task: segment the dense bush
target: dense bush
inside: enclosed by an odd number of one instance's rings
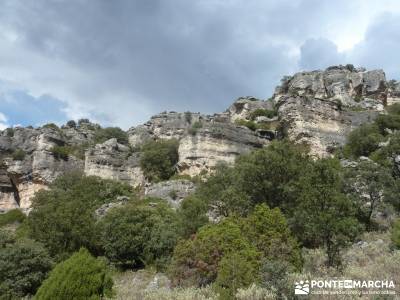
[[[41,283],[46,277],[52,266],[52,261],[47,252],[41,244],[30,240],[15,240],[14,237],[5,231],[0,231],[0,299],[14,299],[35,294]]]
[[[380,134],[378,126],[374,124],[364,124],[359,127],[351,132],[348,137],[346,145],[344,149],[344,153],[347,157],[351,157],[368,156],[379,148],[379,143],[383,141],[384,137]]]
[[[240,253],[246,257],[252,257],[255,262],[260,255],[257,251],[242,234],[240,227],[236,222],[227,219],[216,225],[208,225],[201,228],[193,239],[183,240],[178,243],[174,251],[173,261],[170,270],[175,285],[189,286],[192,285],[203,286],[214,282],[217,277],[219,264],[224,256],[233,253]]]
[[[49,150],[57,160],[58,159],[68,160],[69,155],[72,154],[72,148],[69,146],[62,146],[56,145],[52,147]]]
[[[12,154],[12,156],[13,160],[17,161],[21,161],[24,160],[24,159],[26,155],[25,151],[24,151],[21,149],[16,149]]]
[[[230,299],[238,288],[248,287],[252,282],[257,282],[260,275],[259,270],[261,260],[285,260],[296,269],[301,268],[302,263],[299,246],[291,235],[286,220],[278,209],[269,209],[265,204],[256,207],[253,213],[245,218],[227,218],[219,223],[202,227],[193,238],[179,242],[174,252],[173,262],[170,271],[176,285],[188,285],[193,284],[201,286],[215,281],[218,292],[224,297]]]
[[[196,135],[197,131],[203,126],[201,122],[198,121],[194,123],[193,124],[189,130],[188,129],[189,134],[194,135],[192,136]]]
[[[112,138],[116,138],[118,143],[124,144],[128,144],[128,137],[127,133],[118,127],[109,127],[105,128],[100,128],[96,129],[94,137],[94,143],[98,144],[103,143],[108,140]]]
[[[328,258],[327,265],[334,266],[340,265],[340,253],[341,249],[353,241],[361,229],[356,218],[356,212],[354,203],[341,192],[343,185],[341,173],[341,169],[339,161],[334,159],[321,159],[314,162],[306,172],[305,176],[301,177],[298,183],[300,187],[296,193],[299,201],[292,219],[294,231],[303,244],[312,247],[324,246],[327,251]]]
[[[43,124],[43,128],[47,128],[52,129],[58,131],[61,129],[55,124],[53,123],[48,123],[44,125]]]
[[[0,214],[0,227],[11,224],[16,223],[22,223],[26,218],[25,214],[22,213],[21,210],[17,209],[13,209],[3,214]]]
[[[176,164],[178,161],[178,141],[174,140],[163,140],[151,141],[147,143],[142,146],[142,152],[140,160],[140,165],[143,172],[146,177],[151,181],[157,181],[166,180],[170,178],[176,171]]]
[[[242,119],[239,119],[235,121],[236,124],[240,126],[244,126],[248,128],[253,131],[255,131],[257,129],[257,125],[254,121],[250,121]]]
[[[261,109],[257,109],[250,113],[250,119],[254,121],[257,117],[262,116],[269,117],[267,118],[272,118],[277,115],[277,111],[275,110]]]
[[[178,215],[180,226],[181,235],[186,238],[193,234],[201,227],[208,223],[208,216],[206,215],[208,208],[206,203],[200,199],[196,197],[188,197],[182,201],[179,209],[178,210]]]
[[[58,178],[50,186],[49,190],[42,190],[37,193],[33,199],[32,204],[32,210],[27,220],[31,237],[43,243],[49,250],[52,255],[60,258],[73,252],[79,250],[80,247],[85,247],[97,254],[100,250],[99,239],[99,234],[96,229],[96,221],[94,215],[94,210],[103,204],[114,201],[117,197],[123,195],[130,196],[131,188],[123,184],[110,180],[105,180],[97,177],[91,176],[86,177],[79,173],[70,173]]]
[[[14,128],[7,128],[6,131],[6,135],[9,137],[13,137],[15,132]]]
[[[124,267],[142,267],[154,264],[158,267],[162,267],[168,259],[172,252],[178,238],[178,228],[176,212],[165,204],[160,202],[152,205],[156,207],[143,204],[139,205],[135,204],[113,209],[105,216],[100,225],[101,233],[101,242],[105,255],[113,262]]]
[[[85,249],[83,248],[66,260],[58,264],[51,272],[48,279],[45,280],[37,293],[35,299],[40,300],[51,300],[56,299],[61,300],[84,299],[104,299],[105,296],[112,297],[112,290],[113,282],[108,272],[105,262],[95,258]]]
[[[393,199],[398,197],[396,190],[396,181],[391,175],[390,170],[371,161],[361,161],[356,166],[347,168],[345,174],[345,184],[344,188],[347,195],[351,197],[352,201],[356,204],[357,214],[360,221],[365,224],[367,230],[371,230],[375,228],[374,220],[373,219],[378,212],[384,212]]]

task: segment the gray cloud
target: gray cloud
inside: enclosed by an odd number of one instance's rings
[[[15,82],[39,99],[42,94],[50,94],[66,105],[64,109],[70,118],[88,116],[106,124],[114,124],[125,127],[144,121],[151,115],[164,110],[215,112],[223,110],[236,98],[243,95],[252,95],[262,98],[268,98],[283,75],[292,73],[302,68],[318,68],[341,60],[341,56],[330,39],[353,33],[348,24],[354,20],[358,8],[366,2],[359,0],[351,1],[341,0],[332,8],[332,1],[302,0],[258,1],[230,0],[225,1],[215,0],[194,1],[180,0],[145,0],[77,0],[69,1],[61,0],[43,1],[5,0],[0,15],[0,79]]]

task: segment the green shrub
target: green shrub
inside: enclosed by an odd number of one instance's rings
[[[24,151],[21,149],[16,149],[12,154],[12,156],[13,160],[17,161],[21,161],[24,160],[24,159],[26,155],[25,151]]]
[[[179,145],[178,141],[173,139],[174,140],[163,140],[151,141],[147,143],[142,146],[142,151],[140,159],[140,165],[143,172],[146,177],[151,181],[156,181],[167,180],[176,173],[176,164],[178,161],[178,145]]]
[[[224,256],[218,266],[218,274],[215,282],[216,290],[219,294],[221,299],[226,299],[228,300],[233,299],[236,292],[239,288],[247,288],[253,283],[257,283],[259,279],[257,275],[259,272],[259,262],[253,252],[244,251],[242,252],[236,252],[230,253]]]
[[[197,131],[203,126],[201,122],[198,121],[194,123],[189,130],[188,129],[189,134],[194,135],[192,136],[196,135]]]
[[[348,137],[346,147],[345,145],[344,152],[345,156],[350,157],[369,156],[373,152],[378,149],[379,143],[383,141],[383,136],[380,134],[378,126],[374,124],[364,124],[359,127],[351,132]]]
[[[9,137],[13,137],[15,132],[14,128],[7,128],[6,131],[7,136]]]
[[[26,218],[25,214],[24,214],[18,209],[14,209],[2,214],[0,214],[0,227],[11,224],[16,223],[22,223]]]
[[[69,155],[72,153],[72,148],[69,146],[61,146],[55,145],[49,150],[57,160],[58,159],[68,160]]]
[[[46,277],[52,266],[52,261],[47,252],[41,244],[30,240],[16,240],[11,236],[6,236],[7,233],[0,231],[0,299],[18,299],[25,296],[34,295],[41,283]]]
[[[385,129],[395,130],[399,130],[400,128],[400,115],[394,115],[388,114],[390,115],[380,115],[375,119],[375,123],[378,127],[380,132],[383,136],[387,134]]]
[[[103,143],[108,140],[112,138],[116,138],[118,143],[127,145],[128,143],[128,137],[127,133],[118,127],[109,127],[105,128],[98,128],[95,132],[94,139],[94,143],[97,144]]]
[[[105,262],[95,258],[85,249],[83,248],[66,260],[58,264],[51,272],[49,276],[43,283],[36,294],[35,299],[40,300],[51,300],[56,299],[60,300],[83,299],[104,299],[105,296],[110,297],[113,295],[112,289],[113,283],[106,266]]]
[[[150,207],[146,205],[129,205],[111,210],[103,219],[100,224],[101,234],[101,242],[105,255],[113,262],[123,267],[141,267],[145,265],[155,264],[158,267],[163,267],[172,252],[178,237],[177,217],[176,212],[165,204],[160,202],[154,207]]]
[[[241,253],[247,257],[256,257],[260,254],[256,250],[247,240],[242,234],[240,226],[231,220],[227,219],[215,225],[207,225],[201,228],[193,239],[180,241],[175,248],[173,259],[170,270],[174,284],[186,286],[194,285],[199,286],[203,286],[214,282],[217,277],[218,267],[223,257],[226,255],[234,253]]]
[[[269,117],[267,118],[272,118],[276,116],[277,115],[277,111],[275,110],[261,109],[257,109],[252,112],[251,111],[250,118],[253,122],[257,117],[262,116]]]
[[[124,184],[110,180],[106,180],[93,176],[84,176],[80,173],[73,172],[59,177],[50,185],[50,190],[42,190],[36,193],[32,201],[32,210],[27,218],[27,222],[30,236],[44,244],[49,250],[52,256],[61,259],[71,253],[77,251],[80,247],[84,247],[95,253],[99,253],[101,249],[99,241],[99,233],[96,226],[96,220],[94,214],[95,209],[106,203],[112,202],[119,196],[131,196],[131,188]]]
[[[49,123],[44,125],[43,124],[43,128],[47,128],[52,129],[58,131],[61,129],[55,124],[53,123]]]
[[[397,219],[394,224],[393,226],[392,233],[391,237],[392,241],[396,248],[400,249],[400,219]]]
[[[181,235],[186,238],[193,234],[201,227],[208,223],[208,216],[206,215],[208,208],[207,203],[198,198],[189,196],[183,200],[178,210],[179,222],[180,220]]]
[[[255,207],[254,211],[246,218],[242,222],[243,234],[258,251],[262,253],[263,258],[272,261],[285,261],[291,264],[296,270],[301,270],[302,265],[302,261],[300,248],[296,241],[291,234],[286,218],[284,217],[279,208],[270,209],[267,205],[263,204]]]
[[[243,119],[239,119],[235,121],[236,124],[240,126],[244,126],[248,128],[253,131],[255,131],[257,129],[257,125],[256,123],[252,121],[248,121]]]

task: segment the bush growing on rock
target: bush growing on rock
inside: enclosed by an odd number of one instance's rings
[[[21,149],[16,149],[12,154],[12,156],[13,160],[17,161],[21,161],[24,160],[24,159],[26,155],[25,151],[24,151]]]
[[[15,299],[30,295],[34,295],[36,291],[46,277],[52,266],[52,261],[48,253],[41,244],[27,239],[19,240],[15,240],[15,237],[6,231],[0,231],[0,299]]]
[[[94,216],[94,210],[103,204],[114,201],[119,196],[131,196],[131,188],[121,183],[110,180],[106,180],[93,176],[83,176],[81,173],[73,172],[57,178],[50,186],[49,190],[42,190],[37,193],[32,201],[32,210],[27,220],[30,234],[34,239],[43,243],[49,250],[51,254],[59,259],[77,250],[81,247],[85,247],[94,253],[100,252],[99,238],[99,234],[96,229],[96,220]]]
[[[50,300],[57,299],[61,300],[82,299],[104,299],[105,296],[109,297],[113,295],[112,289],[113,283],[106,266],[105,262],[93,257],[86,249],[83,248],[66,260],[58,264],[51,272],[48,279],[45,280],[35,296],[36,300]]]
[[[173,139],[171,140],[161,140],[151,141],[147,143],[142,146],[142,152],[140,160],[140,165],[143,172],[146,177],[151,181],[158,181],[167,180],[176,173],[176,164],[179,158],[178,153],[178,148],[179,144],[177,140]]]
[[[105,128],[99,128],[95,131],[94,142],[96,144],[104,143],[106,141],[112,138],[116,138],[118,143],[123,144],[128,144],[128,137],[127,133],[118,127],[107,127]]]
[[[22,211],[18,209],[14,209],[2,214],[0,214],[0,227],[11,224],[16,223],[22,223],[26,218],[25,214],[21,212]]]

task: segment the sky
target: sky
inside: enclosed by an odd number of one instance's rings
[[[299,71],[323,69],[331,65],[350,63],[370,69],[384,69],[388,79],[400,79],[400,1],[393,0],[234,0],[35,0],[2,0],[0,12],[0,130],[10,126],[37,126],[50,122],[61,124],[70,119],[88,118],[105,126],[118,126],[125,129],[144,122],[152,115],[166,110],[211,113],[224,111],[239,96],[253,96],[263,99],[269,98],[282,77]]]

